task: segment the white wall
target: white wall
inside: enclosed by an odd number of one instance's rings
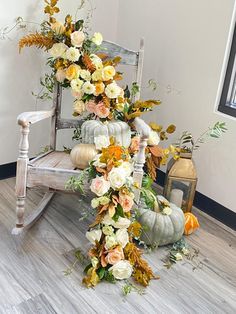
[[[19,56],[18,50],[18,39],[28,32],[19,31],[10,33],[10,40],[0,40],[0,55],[1,59],[0,74],[0,165],[11,162],[16,161],[18,152],[19,136],[19,128],[16,123],[16,118],[19,113],[26,111],[49,109],[52,103],[48,102],[35,104],[35,98],[31,96],[31,91],[36,92],[40,90],[39,79],[44,74],[46,69],[44,65],[46,60],[46,55],[42,50],[38,50],[34,48],[25,48]],[[13,24],[16,17],[21,16],[28,21],[40,22],[44,19],[43,8],[44,4],[43,0],[25,0],[15,1],[0,1],[0,28]],[[108,14],[110,0],[103,0],[102,6],[99,0],[95,0],[91,2],[95,8],[91,27],[93,31],[97,30],[103,33],[105,37],[111,40],[115,40],[117,24],[118,0],[113,0],[113,8],[112,12]],[[30,138],[30,157],[35,156],[49,141],[49,121],[44,121],[31,127]],[[80,1],[68,0],[59,0],[61,11],[60,15],[62,19],[66,14],[70,13],[74,14]],[[60,146],[65,145],[71,145],[71,131],[64,133],[64,135],[60,133]],[[72,98],[67,94],[65,98],[66,115],[71,117],[72,109]],[[77,16],[82,19],[87,12],[83,11]],[[29,28],[34,29],[33,25]],[[106,15],[106,19],[102,18]]]
[[[184,130],[190,130],[196,137],[209,126],[219,120],[227,122],[228,131],[221,140],[212,141],[202,146],[195,156],[199,179],[197,190],[236,212],[235,184],[236,180],[236,121],[224,118],[214,113],[214,106],[227,39],[234,4],[234,0],[148,0],[129,0],[127,1],[120,1],[118,25],[118,42],[133,49],[137,49],[139,39],[142,35],[145,39],[145,59],[143,81],[143,85],[147,85],[148,79],[155,78],[159,84],[158,95],[162,101],[162,105],[146,117],[146,121],[155,121],[167,126],[172,121],[177,127],[176,138]],[[143,89],[143,98],[154,96],[147,89]],[[166,88],[169,84],[173,91],[169,94]]]

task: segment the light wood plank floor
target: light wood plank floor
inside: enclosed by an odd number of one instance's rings
[[[73,251],[77,248],[88,248],[88,243],[84,235],[88,225],[88,221],[80,221],[81,212],[89,206],[87,199],[80,199],[74,195],[57,194],[42,218],[23,237],[15,239],[10,232],[14,224],[15,214],[14,178],[0,181],[0,313],[22,313],[27,314],[44,313],[61,313],[65,314],[86,313],[236,313],[236,246],[235,233],[228,230],[205,215],[197,212],[202,228],[186,240],[193,246],[200,249],[201,268],[194,271],[191,264],[186,262],[180,262],[169,270],[164,267],[161,260],[166,254],[166,248],[161,248],[145,256],[156,272],[160,275],[161,279],[152,282],[143,296],[133,293],[124,298],[121,291],[122,284],[114,285],[107,283],[102,283],[95,289],[86,289],[81,285],[82,273],[82,266],[78,266],[70,276],[64,276],[63,272],[73,259]],[[29,191],[28,196],[27,208],[32,210],[41,198],[40,191]]]

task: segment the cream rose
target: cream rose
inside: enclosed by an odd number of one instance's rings
[[[89,81],[91,78],[91,73],[87,70],[83,70],[85,69],[81,70],[79,74],[81,78],[85,80],[85,81]]]
[[[66,52],[66,57],[69,61],[74,62],[75,62],[79,60],[80,56],[81,55],[79,50],[78,49],[74,47],[70,47]]]
[[[95,32],[92,38],[92,42],[99,46],[102,44],[103,38],[102,34],[98,32]]]
[[[102,81],[103,79],[103,71],[101,70],[95,70],[92,75],[92,80],[95,81]]]
[[[129,235],[127,231],[127,229],[123,228],[118,230],[117,229],[116,236],[117,241],[122,247],[123,249],[126,246],[129,241]]]
[[[114,235],[109,235],[105,237],[105,248],[108,250],[115,246],[116,244],[117,246],[117,240],[115,235],[113,234]]]
[[[89,82],[88,81],[84,83],[82,87],[83,92],[87,94],[93,94],[95,91],[95,86]]]
[[[76,31],[72,33],[70,37],[71,37],[71,42],[74,47],[81,47],[83,42],[85,38],[85,36],[83,32],[79,31]]]
[[[66,73],[64,69],[58,69],[55,76],[56,76],[56,80],[61,83],[65,80],[66,76]]]
[[[61,22],[57,21],[51,24],[51,29],[58,35],[60,35],[64,33],[65,31],[65,27]]]
[[[97,177],[92,180],[90,188],[92,192],[96,194],[98,196],[102,196],[106,193],[107,193],[110,188],[110,183],[102,177]]]
[[[56,43],[51,47],[53,48],[49,49],[49,52],[54,59],[63,57],[68,48],[64,43]]]
[[[114,230],[112,226],[106,225],[102,228],[102,232],[106,235],[112,235]]]
[[[119,247],[117,247],[109,252],[106,257],[106,260],[108,264],[114,265],[118,263],[120,261],[124,259],[124,254],[122,248],[118,246]]]
[[[128,218],[119,217],[117,221],[115,222],[113,219],[113,226],[118,229],[124,228],[128,228],[130,226],[131,222]]]
[[[119,189],[125,184],[127,175],[126,174],[125,170],[120,168],[115,168],[115,167],[109,172],[108,177],[108,179],[110,183],[112,188],[115,189]]]
[[[98,103],[95,107],[94,113],[100,118],[104,118],[108,117],[108,116],[110,113],[110,109],[106,107],[104,103],[102,101]]]
[[[90,57],[92,61],[92,62],[95,66],[97,70],[101,70],[103,68],[103,64],[101,59],[96,55],[95,54],[91,54]]]
[[[105,196],[100,196],[102,197],[92,199],[91,204],[92,207],[95,208],[99,206],[100,205],[105,205],[109,203],[110,201],[110,199],[109,198]]]
[[[86,232],[86,238],[93,244],[95,244],[96,240],[97,241],[99,242],[101,238],[102,234],[102,231],[98,229],[94,229],[96,230],[93,230]]]
[[[116,72],[115,68],[112,66],[107,66],[103,68],[103,76],[105,81],[107,81],[113,79],[114,76]]]
[[[122,260],[120,261],[111,267],[110,266],[109,270],[115,278],[119,280],[127,279],[132,276],[133,269],[129,261],[125,260]]]
[[[151,129],[150,135],[148,139],[148,140],[147,144],[150,145],[158,145],[160,141],[160,139],[158,133],[152,130]]]
[[[73,108],[74,112],[79,114],[79,115],[83,113],[85,110],[85,103],[81,100],[76,100],[74,103]]]
[[[125,161],[118,167],[117,168],[117,169],[121,169],[125,171],[126,175],[126,176],[130,176],[131,175],[133,171],[133,167],[132,163],[128,162],[129,161]]]
[[[110,214],[106,214],[103,219],[102,222],[104,225],[113,225],[114,224],[114,220],[108,215]]]
[[[116,98],[118,97],[120,93],[120,89],[122,89],[114,82],[112,83],[107,85],[107,87],[105,89],[105,93],[107,97],[112,98],[110,99]]]
[[[108,136],[104,135],[98,135],[100,136],[96,136],[94,139],[94,143],[97,150],[102,150],[102,148],[105,148],[109,146],[110,145],[110,141]]]

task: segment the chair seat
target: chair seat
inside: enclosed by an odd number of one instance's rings
[[[60,169],[75,170],[75,166],[72,163],[70,159],[70,155],[67,153],[63,151],[52,151],[48,153],[41,156],[37,157],[29,162],[29,165],[34,167],[45,168],[55,168]]]
[[[65,186],[67,181],[73,176],[78,176],[82,170],[76,169],[72,163],[70,159],[70,155],[62,151],[51,151],[30,161],[28,165],[27,178],[27,187],[31,188],[34,187],[44,187],[49,188],[55,190],[61,190],[66,191]]]

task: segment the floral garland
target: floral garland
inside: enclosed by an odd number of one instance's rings
[[[132,210],[134,204],[133,183],[132,175],[133,171],[133,160],[128,150],[123,147],[111,143],[108,147],[102,149],[100,154],[92,161],[88,170],[90,175],[91,183],[91,191],[97,195],[92,199],[91,205],[96,211],[96,218],[90,229],[86,234],[87,238],[93,245],[89,252],[89,255],[91,263],[86,267],[87,276],[82,280],[88,287],[95,286],[101,279],[112,281],[126,279],[132,276],[142,285],[147,286],[150,280],[156,277],[146,261],[141,258],[141,252],[136,246],[132,239],[138,239],[141,233],[142,227],[135,218],[135,214]]]
[[[88,287],[95,286],[99,281],[104,279],[110,281],[126,279],[132,276],[142,285],[147,286],[150,280],[156,277],[146,261],[141,258],[142,253],[136,246],[133,240],[138,239],[141,233],[141,226],[135,218],[133,189],[136,184],[132,182],[133,164],[133,156],[138,150],[140,140],[135,131],[132,124],[133,120],[144,112],[152,110],[154,106],[160,104],[159,100],[133,101],[135,94],[140,90],[135,82],[130,92],[128,88],[121,88],[116,82],[122,79],[122,75],[116,68],[120,61],[120,57],[109,59],[106,54],[98,52],[102,47],[103,37],[99,32],[91,36],[84,30],[84,20],[73,21],[71,15],[67,15],[64,24],[58,21],[52,16],[60,11],[57,5],[58,0],[43,0],[47,4],[44,11],[50,18],[42,23],[40,31],[23,37],[19,42],[20,51],[23,47],[32,46],[44,49],[50,53],[47,63],[52,69],[52,74],[46,75],[45,80],[41,80],[43,86],[51,93],[55,79],[63,88],[70,88],[74,98],[73,111],[73,116],[82,116],[88,119],[98,119],[103,122],[114,120],[121,120],[127,122],[132,129],[134,135],[129,148],[120,147],[112,140],[107,142],[102,139],[94,144],[100,152],[90,164],[88,171],[91,182],[91,191],[97,195],[90,204],[96,212],[96,219],[86,234],[87,238],[93,245],[89,252],[91,262],[86,268],[86,277],[82,280]],[[165,130],[156,124],[150,124],[152,129],[146,152],[148,173],[155,179],[156,169],[161,164],[165,163],[170,153],[177,158],[176,151],[173,146],[168,149],[163,149],[158,146],[160,140],[166,139],[168,134],[174,133],[175,128],[172,124]]]

